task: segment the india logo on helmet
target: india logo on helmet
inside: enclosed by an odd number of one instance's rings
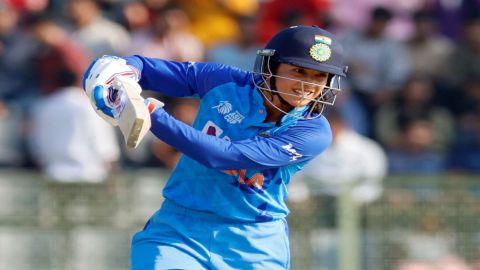
[[[314,44],[310,49],[310,56],[314,59],[318,61],[323,62],[327,61],[331,56],[332,53],[330,48],[328,45],[321,43],[316,43],[318,44]]]

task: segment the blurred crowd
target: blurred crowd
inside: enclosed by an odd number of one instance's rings
[[[480,0],[413,0],[409,1],[329,0],[298,0],[293,3],[286,0],[0,0],[0,139],[0,167],[40,169],[50,177],[63,181],[100,181],[113,171],[126,168],[151,166],[173,168],[179,156],[179,152],[151,136],[135,150],[125,149],[117,131],[96,116],[81,88],[81,76],[92,59],[105,55],[128,55],[137,54],[179,61],[205,61],[222,63],[249,70],[253,67],[256,52],[275,32],[284,27],[298,24],[319,25],[337,34],[344,45],[349,71],[333,113],[348,127],[348,131],[369,141],[363,150],[359,145],[357,153],[384,150],[386,161],[383,170],[390,174],[409,174],[480,173],[480,22]],[[167,110],[180,120],[191,123],[197,110],[198,99],[176,99],[160,96],[145,89],[147,95],[155,95],[167,103]],[[372,153],[372,160],[384,159]],[[357,145],[349,140],[346,145]]]
[[[129,55],[138,54],[178,61],[200,61],[217,62],[252,71],[257,50],[277,31],[287,26],[301,24],[321,26],[336,34],[343,44],[349,69],[334,109],[325,111],[335,133],[332,147],[305,169],[305,176],[323,184],[319,187],[304,190],[335,197],[339,191],[339,184],[356,178],[362,181],[354,190],[355,199],[361,203],[368,203],[378,198],[382,192],[381,181],[386,174],[439,175],[449,173],[480,174],[480,0],[416,0],[402,1],[380,0],[75,0],[0,0],[0,168],[32,169],[41,171],[51,179],[63,182],[102,182],[108,175],[130,168],[159,167],[173,169],[180,155],[177,150],[149,135],[136,150],[127,149],[120,134],[96,115],[82,89],[81,78],[91,60],[104,55]],[[145,89],[145,95],[155,96],[165,102],[167,111],[188,124],[192,123],[198,108],[198,100],[166,97]],[[397,269],[441,269],[436,266],[406,261]],[[458,269],[470,269],[451,257],[444,265],[456,263]],[[302,192],[291,192],[293,199]]]

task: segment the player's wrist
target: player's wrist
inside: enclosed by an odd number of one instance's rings
[[[148,98],[144,100],[147,107],[150,114],[151,114],[157,110],[164,107],[164,103],[156,99],[152,98]]]

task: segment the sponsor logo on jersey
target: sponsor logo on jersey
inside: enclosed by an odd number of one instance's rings
[[[222,129],[217,125],[211,121],[208,121],[205,125],[202,130],[203,133],[213,136],[218,137],[223,133],[223,129]]]
[[[234,112],[226,115],[225,114],[224,118],[228,123],[233,124],[241,123],[242,121],[245,117],[237,111]]]
[[[288,152],[290,156],[290,161],[295,161],[302,157],[303,157],[303,155],[297,152],[297,150],[292,147],[294,146],[290,143],[286,145],[284,145],[281,147],[287,151],[289,151]]]
[[[245,169],[242,169],[238,170],[224,170],[223,172],[233,176],[236,177],[236,181],[233,185],[239,187],[244,191],[248,193],[253,193],[251,194],[258,192],[262,193],[265,187],[264,185],[265,181],[265,176],[261,173],[255,173],[252,175],[248,175],[247,170]]]

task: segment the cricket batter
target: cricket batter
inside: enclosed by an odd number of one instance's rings
[[[149,220],[142,231],[135,234],[132,241],[131,269],[138,270],[181,269],[197,270],[206,269],[248,269],[265,270],[290,269],[290,257],[287,222],[285,218],[289,212],[286,205],[287,189],[291,176],[330,145],[332,138],[330,126],[322,114],[324,106],[333,104],[339,91],[340,77],[345,77],[342,48],[335,36],[319,27],[311,26],[294,26],[278,32],[258,54],[253,72],[213,63],[176,62],[137,56],[123,57],[105,56],[94,61],[84,75],[84,87],[96,111],[110,123],[122,126],[125,121],[134,125],[122,130],[135,146],[148,128],[156,137],[181,151],[183,155],[167,182],[163,191],[164,201],[161,207]],[[151,99],[137,101],[142,89],[149,89],[166,95],[180,97],[198,97],[202,100],[193,128],[175,119],[164,110],[160,101]]]

